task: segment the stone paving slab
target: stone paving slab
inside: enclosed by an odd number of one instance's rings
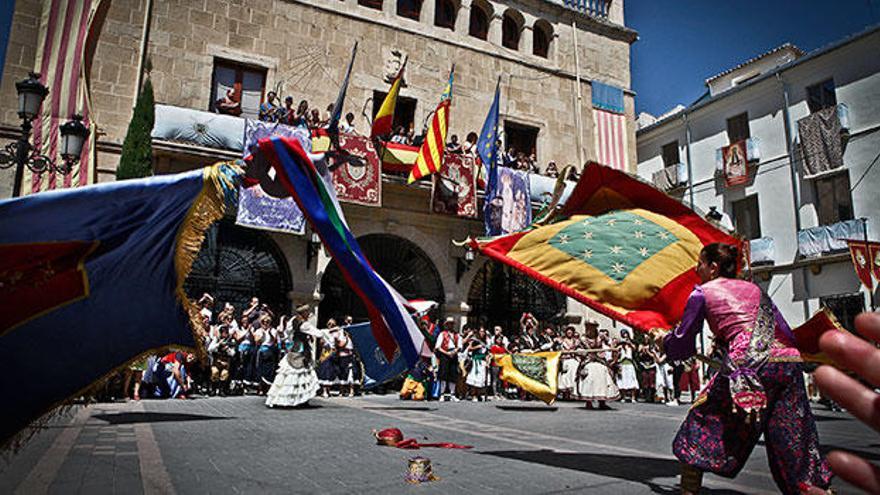
[[[587,411],[579,403],[560,403],[549,409],[536,402],[444,403],[403,403],[391,395],[352,398],[313,399],[311,407],[291,410],[267,409],[259,397],[212,398],[96,405],[54,422],[0,468],[0,493],[147,493],[348,493],[377,492],[394,494],[475,493],[676,493],[678,464],[670,452],[671,441],[688,408],[645,404],[614,404],[615,411]],[[880,459],[878,435],[845,414],[818,410],[820,436],[825,447],[848,447],[874,460]],[[743,471],[734,481],[706,475],[704,494],[776,493],[763,448],[758,447]],[[388,427],[400,427],[406,437],[429,442],[452,442],[474,446],[469,450],[426,449],[411,451],[376,446],[370,431]],[[440,481],[411,486],[403,481],[408,459],[416,455],[429,457]],[[856,493],[850,486],[837,483],[838,493]]]

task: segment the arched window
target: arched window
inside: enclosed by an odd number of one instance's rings
[[[521,16],[515,11],[509,10],[504,13],[502,24],[502,45],[507,48],[514,50],[518,50],[520,41],[522,21]]]
[[[420,13],[422,5],[422,0],[397,0],[397,15],[418,21],[420,17]]]
[[[382,10],[383,6],[383,0],[358,0],[359,5],[378,10]]]
[[[546,21],[540,20],[535,23],[533,30],[533,54],[540,57],[548,58],[550,49],[550,45],[553,34],[553,30],[551,25]]]
[[[453,30],[455,29],[455,24],[457,15],[458,7],[457,3],[453,0],[436,0],[435,15],[435,26],[444,27]]]
[[[472,3],[470,10],[469,31],[469,35],[483,40],[487,40],[489,27],[489,17],[488,10],[476,2]]]

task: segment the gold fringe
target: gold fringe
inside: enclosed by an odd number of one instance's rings
[[[0,455],[7,456],[16,452],[28,442],[36,433],[45,428],[54,419],[69,412],[78,398],[84,398],[83,407],[91,402],[90,398],[102,389],[111,379],[137,362],[146,359],[151,355],[179,351],[193,352],[201,359],[205,359],[207,355],[203,345],[200,332],[206,332],[195,303],[187,297],[183,289],[183,285],[200,250],[207,229],[225,214],[227,204],[235,198],[236,190],[235,177],[243,173],[243,169],[236,163],[217,163],[204,169],[203,187],[191,206],[177,235],[174,260],[177,277],[176,295],[188,314],[196,348],[179,344],[170,344],[146,350],[108,371],[95,381],[49,407],[27,426],[7,439],[0,439]]]
[[[177,278],[176,294],[179,301],[188,315],[191,329],[196,346],[197,357],[204,362],[208,358],[202,342],[202,336],[207,333],[196,303],[187,296],[183,288],[185,281],[200,250],[206,233],[209,227],[224,216],[229,195],[236,193],[234,176],[242,174],[243,170],[239,165],[232,163],[219,163],[204,169],[204,182],[203,187],[187,214],[176,237],[174,261]]]

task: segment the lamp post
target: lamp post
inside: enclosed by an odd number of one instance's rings
[[[22,184],[25,168],[38,175],[49,171],[68,175],[79,160],[85,141],[89,135],[89,129],[82,121],[82,115],[73,115],[71,120],[60,126],[60,154],[62,161],[59,165],[50,157],[44,155],[30,143],[33,119],[37,117],[44,99],[50,90],[41,83],[39,74],[31,72],[28,78],[16,83],[16,90],[18,94],[18,115],[22,120],[20,137],[0,151],[0,169],[7,169],[15,166],[13,196],[19,196]]]

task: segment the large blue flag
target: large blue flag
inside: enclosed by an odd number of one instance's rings
[[[348,326],[346,329],[351,337],[356,351],[364,367],[364,388],[368,389],[382,384],[398,377],[410,369],[403,357],[398,353],[393,355],[390,361],[385,357],[374,336],[369,322]]]
[[[174,347],[199,348],[193,325],[201,326],[195,305],[184,295],[183,284],[209,225],[223,216],[227,202],[235,199],[234,179],[241,169],[224,164],[193,172],[55,191],[0,202],[0,299],[4,304],[0,316],[0,437],[3,446],[20,430],[68,400],[89,393],[90,388],[136,359]]]
[[[477,143],[478,152],[487,175],[484,205],[484,220],[486,224],[486,235],[497,235],[490,226],[490,219],[493,215],[491,200],[496,195],[498,183],[497,156],[498,150],[497,144],[498,140],[499,101],[500,89],[500,79],[499,79],[492,104],[483,125],[481,133]]]
[[[405,301],[370,265],[349,228],[335,194],[335,189],[324,165],[319,171],[297,140],[289,138],[273,137],[259,141],[259,146],[264,158],[272,165],[282,183],[297,203],[301,210],[336,262],[347,282],[364,303],[370,318],[372,332],[379,347],[390,363],[396,353],[400,353],[408,366],[415,366],[424,337],[404,307]]]

